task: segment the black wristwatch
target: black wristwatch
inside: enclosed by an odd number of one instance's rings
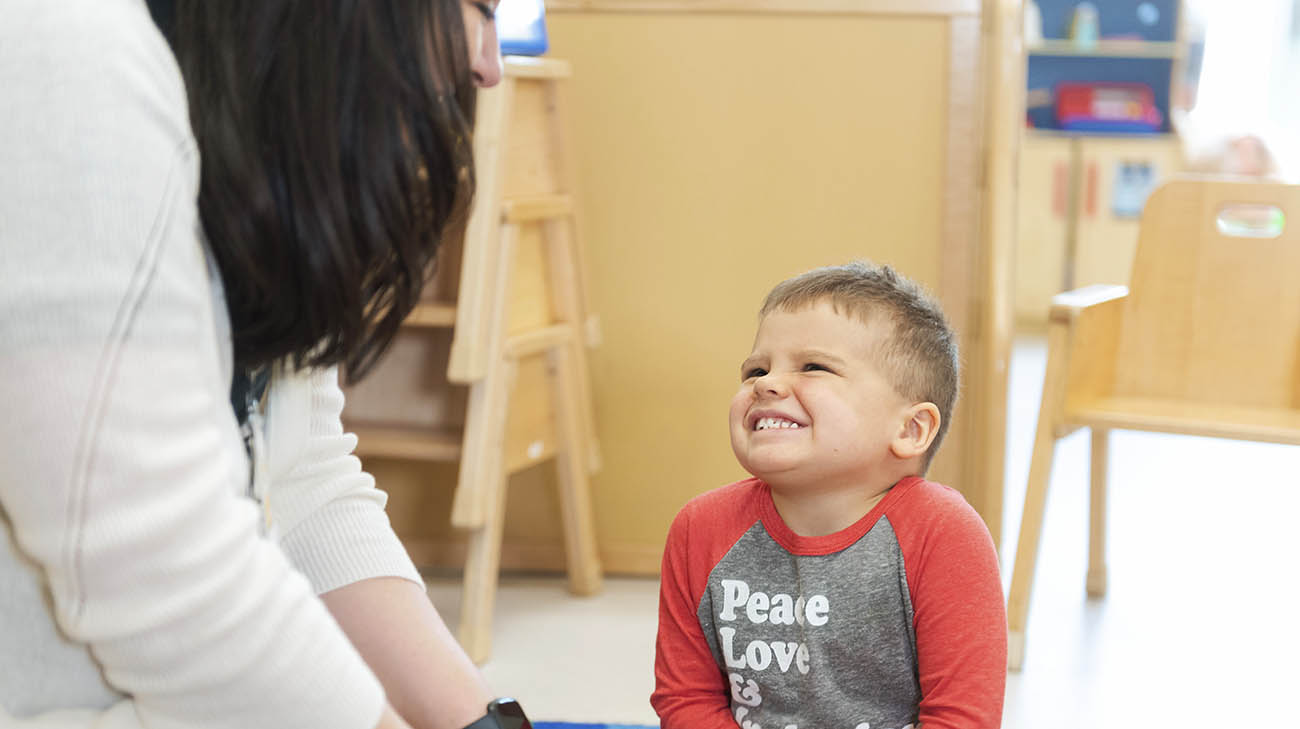
[[[514,698],[502,697],[488,703],[486,715],[469,725],[464,729],[532,729],[532,725],[519,704]]]

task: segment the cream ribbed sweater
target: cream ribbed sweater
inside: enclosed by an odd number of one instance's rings
[[[178,68],[140,0],[11,0],[0,24],[0,457],[0,726],[40,727],[370,728],[380,715],[383,690],[314,594],[375,575],[419,578],[382,512],[385,498],[350,454],[355,440],[340,427],[342,396],[333,370],[274,379],[266,412],[267,491],[277,539],[261,537],[262,509],[246,495],[249,462],[228,399],[231,370],[229,326],[217,281],[198,233],[196,199],[199,163]]]

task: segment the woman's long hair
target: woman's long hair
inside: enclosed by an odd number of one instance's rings
[[[443,236],[461,226],[474,190],[471,132],[475,97],[460,0],[177,0],[171,37],[188,91],[191,121],[201,154],[200,218],[222,276],[232,327],[236,366],[249,368],[282,361],[297,369],[342,364],[350,381],[360,379],[382,354],[419,298]]]

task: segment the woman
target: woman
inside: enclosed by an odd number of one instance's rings
[[[501,76],[491,3],[456,0],[188,0],[155,8],[175,56],[141,0],[18,0],[7,5],[0,41],[0,302],[0,548],[0,725],[128,727],[462,727],[482,716],[488,690],[434,610],[382,510],[385,498],[351,453],[355,438],[342,432],[338,366],[356,379],[378,358],[418,296],[440,239],[466,212],[473,186],[470,136],[475,85],[490,86]]]

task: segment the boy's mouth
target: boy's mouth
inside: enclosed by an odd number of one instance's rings
[[[753,431],[758,431],[776,429],[797,429],[803,427],[801,424],[783,417],[765,416],[757,418],[752,427]]]

